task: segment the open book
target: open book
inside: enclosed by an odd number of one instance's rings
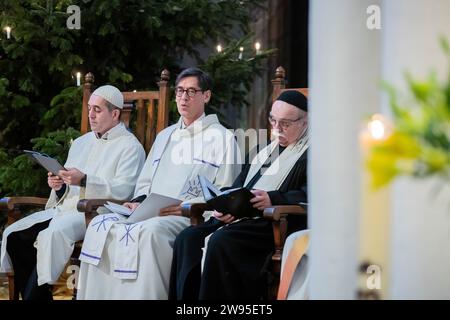
[[[199,179],[205,201],[215,210],[224,214],[230,214],[237,218],[262,216],[262,211],[256,209],[250,201],[254,196],[250,191],[250,190],[244,187],[221,191],[213,184],[204,177],[199,175]]]
[[[133,223],[149,219],[150,218],[158,216],[160,209],[181,204],[182,201],[178,199],[169,197],[155,193],[151,193],[151,194],[147,196],[145,200],[133,211],[128,208],[127,207],[110,202],[107,202],[104,206],[112,212],[120,214],[127,217],[127,222],[133,222]]]
[[[58,171],[61,170],[66,170],[63,165],[62,165],[55,159],[45,154],[40,153],[35,151],[25,150],[23,150],[31,159],[39,164],[49,172],[50,172],[55,175],[58,175]]]

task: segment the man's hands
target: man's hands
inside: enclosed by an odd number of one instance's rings
[[[272,204],[269,196],[267,192],[266,191],[254,189],[250,191],[256,196],[254,198],[250,199],[250,202],[253,203],[253,207],[262,210],[266,209],[268,207],[272,206]]]
[[[140,205],[140,202],[127,202],[122,205],[128,208],[133,211]]]
[[[226,224],[230,223],[235,220],[235,217],[229,214],[224,214],[219,212],[215,210],[214,209],[213,215],[215,218]]]
[[[182,214],[181,210],[181,206],[179,205],[175,206],[171,206],[161,209],[159,215],[161,216],[165,216],[174,215],[181,216]]]
[[[56,191],[60,190],[62,186],[64,183],[64,181],[58,176],[53,175],[51,172],[48,172],[48,186]]]
[[[177,205],[179,206],[171,206],[161,209],[159,215],[161,216],[176,215],[181,216],[181,206]],[[133,211],[142,203],[136,202],[127,202],[122,205]]]
[[[267,192],[262,190],[257,190],[255,189],[250,191],[256,196],[249,201],[253,203],[253,207],[259,209],[259,210],[263,210],[268,207],[272,206],[272,204],[269,196]],[[234,221],[235,219],[236,218],[232,215],[228,214],[224,214],[217,211],[213,211],[213,216],[217,219],[226,224],[228,224]]]
[[[67,168],[67,170],[60,170],[58,173],[59,175],[66,184],[71,185],[80,185],[81,181],[85,176],[85,174],[77,169],[75,168]]]

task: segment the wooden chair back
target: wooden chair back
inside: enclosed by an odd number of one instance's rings
[[[286,82],[285,73],[286,75],[285,69],[281,66],[279,66],[276,70],[275,74],[275,78],[271,81],[273,86],[272,95],[272,103],[283,91],[290,90],[296,90],[308,97],[308,88],[286,88]]]
[[[157,83],[160,90],[151,91],[129,92],[122,92],[124,97],[124,107],[121,114],[121,119],[127,127],[131,129],[144,147],[145,150],[148,154],[157,134],[168,125],[169,111],[169,88],[168,83],[170,75],[168,70],[163,70],[159,81]],[[89,131],[88,110],[88,102],[91,95],[94,90],[94,76],[91,72],[85,75],[85,81],[83,85],[83,100],[82,104],[81,135]],[[133,112],[136,112],[135,122],[131,123]]]

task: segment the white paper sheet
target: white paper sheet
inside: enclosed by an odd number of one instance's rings
[[[160,209],[181,204],[181,200],[169,197],[154,193],[152,193],[135,209],[127,219],[127,222],[137,222],[145,220],[154,217],[158,216]]]

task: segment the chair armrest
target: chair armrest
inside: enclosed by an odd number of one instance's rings
[[[191,222],[191,225],[196,225],[202,223],[204,220],[203,215],[204,211],[210,209],[209,205],[206,203],[190,203],[186,204],[182,204],[182,216],[189,218],[190,218]]]
[[[83,212],[85,213],[85,217],[86,225],[87,226],[94,217],[98,215],[97,210],[98,208],[102,206],[107,202],[112,202],[116,203],[121,204],[125,201],[122,200],[108,199],[82,199],[78,201],[77,205],[77,209],[79,212]]]
[[[21,206],[45,206],[48,200],[47,198],[33,197],[6,197],[0,199],[0,210],[10,211],[18,208]]]
[[[305,209],[299,205],[278,205],[280,206],[275,206],[266,208],[263,213],[264,218],[269,220],[278,221],[283,217],[284,217],[289,214],[296,215],[306,215],[307,213],[306,209]]]
[[[299,205],[280,205],[266,208],[263,213],[264,218],[272,222],[272,224],[274,239],[275,251],[272,257],[272,261],[275,263],[274,272],[275,274],[279,274],[281,270],[281,261],[282,253],[286,238],[287,234],[287,221],[286,217],[289,215],[307,215],[307,210]]]
[[[44,208],[48,200],[47,198],[31,197],[6,197],[0,199],[0,212],[7,212],[7,226],[15,222],[23,217],[22,211],[20,209],[25,206],[40,207]]]

